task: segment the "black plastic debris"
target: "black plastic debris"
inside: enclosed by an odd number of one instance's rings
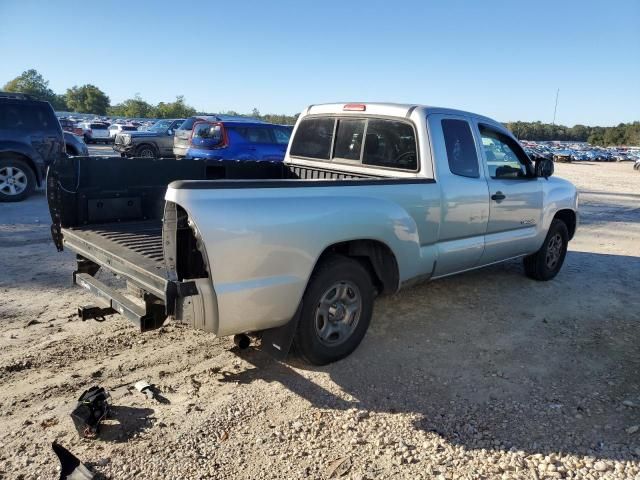
[[[69,451],[56,442],[54,440],[52,447],[59,459],[61,464],[60,480],[89,480],[93,479],[95,475],[85,465],[81,463],[79,459]]]
[[[94,386],[83,392],[78,401],[75,408],[71,413],[72,418],[77,431],[82,437],[89,438],[94,438],[98,435],[100,423],[109,413],[109,393],[102,387]]]

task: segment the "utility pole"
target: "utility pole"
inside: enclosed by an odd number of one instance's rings
[[[552,125],[555,125],[556,115],[558,102],[559,92],[559,87],[557,90],[555,102],[554,112],[553,116],[553,120]]]

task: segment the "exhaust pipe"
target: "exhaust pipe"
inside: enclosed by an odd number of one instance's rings
[[[233,338],[234,343],[239,349],[243,350],[247,349],[250,345],[251,344],[251,340],[249,336],[245,334],[236,334]]]

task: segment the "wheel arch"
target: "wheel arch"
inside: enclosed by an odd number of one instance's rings
[[[574,210],[568,209],[563,209],[556,212],[553,219],[558,219],[564,222],[567,228],[569,235],[569,241],[573,238],[576,230],[577,224],[577,216]]]
[[[376,288],[381,293],[392,293],[398,291],[400,284],[398,263],[395,255],[389,246],[379,240],[367,239],[356,239],[335,243],[330,245],[324,249],[316,261],[312,272],[316,270],[326,257],[337,254],[352,258],[358,261],[367,269]]]
[[[80,155],[80,153],[76,147],[73,144],[69,143],[65,143],[66,149],[67,154],[76,156]]]

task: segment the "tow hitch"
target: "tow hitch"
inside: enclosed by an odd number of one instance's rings
[[[83,320],[95,319],[99,321],[105,321],[105,316],[119,313],[140,327],[141,332],[161,327],[167,316],[164,304],[150,295],[145,297],[145,307],[138,305],[87,273],[74,272],[73,278],[75,284],[90,291],[97,298],[99,305],[90,304],[78,307],[78,315]]]

